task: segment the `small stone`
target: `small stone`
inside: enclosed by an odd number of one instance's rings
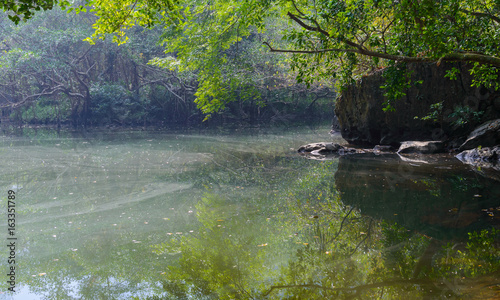
[[[392,146],[388,145],[377,145],[372,149],[375,151],[382,151],[386,152],[387,151],[391,151],[393,149]]]
[[[443,152],[444,146],[443,142],[439,141],[406,141],[401,143],[401,145],[397,153],[414,153],[427,154],[438,153]]]

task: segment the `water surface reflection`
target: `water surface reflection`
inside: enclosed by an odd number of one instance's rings
[[[425,167],[393,157],[353,157],[321,161],[307,160],[294,152],[301,144],[329,139],[327,127],[316,130],[252,132],[218,134],[202,132],[163,133],[133,132],[88,134],[84,136],[60,135],[47,132],[19,137],[3,136],[1,142],[0,182],[6,191],[15,185],[19,193],[18,232],[19,238],[19,290],[12,299],[184,299],[265,299],[422,298],[482,298],[498,296],[498,233],[494,231],[496,216],[481,210],[493,205],[498,197],[498,184],[484,180],[460,165],[439,163]],[[0,257],[6,257],[6,249],[0,249]]]
[[[391,220],[409,229],[440,239],[461,238],[467,238],[468,232],[488,228],[494,224],[498,227],[500,223],[500,213],[496,214],[496,209],[500,204],[500,186],[499,182],[483,177],[469,169],[451,155],[431,155],[424,157],[410,159],[393,154],[379,155],[367,154],[365,155],[340,157],[338,170],[335,176],[335,182],[344,203],[357,207],[365,214],[386,220]],[[490,208],[494,208],[495,212],[490,212]]]

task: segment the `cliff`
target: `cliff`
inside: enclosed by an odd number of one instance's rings
[[[423,84],[417,84],[406,90],[406,96],[396,101],[394,105],[396,112],[384,112],[382,108],[385,101],[384,90],[380,88],[385,82],[382,70],[363,78],[343,91],[336,103],[335,111],[343,138],[352,144],[361,145],[398,145],[401,141],[416,140],[438,140],[446,142],[452,147],[458,147],[465,139],[468,133],[473,130],[475,126],[485,121],[500,118],[500,90],[471,87],[472,79],[466,64],[442,64],[438,66],[434,64],[408,64],[407,68],[412,72],[411,78],[412,82],[423,80]],[[458,106],[469,107],[471,111],[483,111],[482,116],[473,123],[470,118],[465,126],[457,126],[453,123],[458,118],[449,116]],[[430,112],[430,105],[443,101],[443,108],[439,122],[419,119]],[[455,66],[461,70],[455,81],[445,78],[446,71]]]

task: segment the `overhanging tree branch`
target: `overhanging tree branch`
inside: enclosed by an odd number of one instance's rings
[[[305,29],[309,31],[313,31],[318,32],[325,36],[325,37],[329,38],[331,37],[329,33],[320,27],[319,25],[315,20],[316,27],[308,25],[302,21],[299,17],[289,12],[286,14],[294,21],[298,24]],[[362,49],[362,46],[351,41],[345,39],[341,39],[341,41],[352,47],[359,48],[357,49]]]
[[[479,53],[465,52],[455,52],[447,54],[439,58],[429,57],[417,57],[396,55],[357,48],[355,49],[329,49],[307,50],[298,50],[276,49],[271,47],[269,43],[264,42],[271,52],[305,54],[316,54],[330,52],[340,52],[349,53],[347,52],[355,53],[366,56],[375,57],[401,62],[416,63],[450,61],[458,61],[477,62],[483,64],[488,64],[493,66],[500,67],[500,58]]]
[[[500,24],[500,18],[498,17],[488,13],[476,12],[469,11],[464,9],[460,9],[461,12],[478,17],[483,17],[488,18],[494,21],[499,24]]]
[[[267,42],[263,42],[264,45],[268,46],[268,47],[271,52],[284,53],[306,54],[316,54],[328,52],[349,52],[358,53],[360,52],[356,49],[327,49],[307,50],[298,50],[278,49],[272,48],[270,44]]]
[[[263,294],[264,297],[268,296],[273,290],[278,289],[303,288],[312,288],[326,290],[336,292],[350,292],[354,291],[358,292],[361,290],[397,285],[406,285],[425,284],[429,284],[433,282],[430,280],[424,279],[402,280],[397,280],[391,280],[380,282],[362,285],[354,287],[343,287],[335,288],[327,287],[316,284],[305,284],[287,285],[271,286],[267,292]]]
[[[289,12],[286,14],[294,21],[302,27],[310,31],[315,31],[320,33],[326,36],[326,37],[330,37],[329,33],[324,30],[318,26],[316,27],[315,27],[308,25],[302,21],[299,17]]]
[[[300,15],[305,16],[305,14],[300,11],[296,4],[294,0],[291,1],[295,9]]]

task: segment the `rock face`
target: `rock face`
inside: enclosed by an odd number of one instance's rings
[[[470,133],[468,139],[460,146],[459,151],[468,150],[475,148],[479,146],[485,147],[489,147],[500,144],[500,118],[495,120],[489,121],[483,124]]]
[[[444,147],[444,143],[440,141],[407,141],[402,143],[397,153],[416,153],[427,154],[438,153],[443,152]]]
[[[387,145],[397,145],[403,141],[434,140],[449,141],[468,134],[478,124],[467,124],[468,127],[458,129],[452,125],[456,119],[449,117],[455,107],[461,106],[468,107],[473,111],[484,111],[481,122],[500,118],[500,90],[471,87],[472,78],[468,71],[468,67],[464,64],[443,63],[439,67],[435,64],[408,64],[407,68],[412,72],[411,78],[412,82],[423,80],[423,84],[418,84],[406,90],[406,96],[394,103],[395,112],[384,112],[382,108],[385,101],[384,90],[380,88],[385,82],[382,70],[368,76],[364,77],[355,84],[348,87],[341,95],[336,104],[335,111],[343,138],[352,144]],[[430,105],[443,101],[442,120],[438,123],[414,118],[416,117],[422,118],[429,113]],[[456,80],[451,80],[443,76],[453,67],[457,67],[461,71]],[[457,146],[463,143],[464,138]]]

